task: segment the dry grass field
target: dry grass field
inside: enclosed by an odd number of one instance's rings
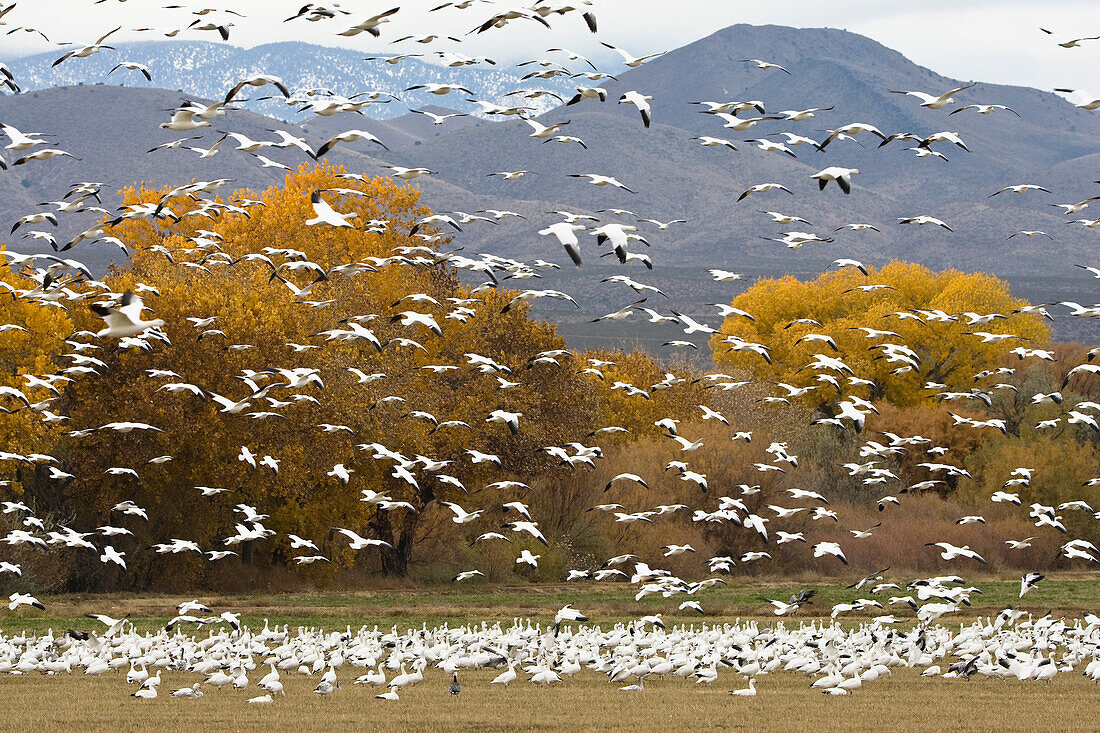
[[[350,684],[363,670],[346,666],[339,671],[343,687],[328,697],[311,693],[317,678],[283,673],[286,695],[267,705],[248,705],[245,700],[262,692],[253,685],[246,691],[206,687],[202,700],[172,699],[167,692],[199,681],[197,674],[165,671],[160,697],[152,702],[134,699],[123,675],[0,676],[0,730],[158,730],[191,731],[368,729],[373,730],[783,730],[841,731],[860,730],[924,731],[1097,730],[1100,688],[1078,673],[1059,674],[1052,682],[1020,682],[1013,680],[919,678],[917,670],[895,669],[893,677],[877,680],[845,697],[826,696],[810,687],[811,678],[786,671],[758,677],[756,698],[731,697],[727,690],[743,687],[746,681],[726,670],[712,686],[674,678],[647,678],[644,692],[622,692],[604,676],[587,670],[549,688],[519,680],[506,688],[488,685],[498,670],[460,673],[463,690],[457,698],[448,694],[449,676],[430,668],[423,683],[402,690],[396,703],[373,698],[380,690]],[[442,623],[510,622],[515,615],[548,622],[558,607],[571,601],[602,626],[639,617],[643,613],[662,613],[667,623],[718,623],[751,617],[771,624],[760,596],[782,597],[796,589],[796,584],[739,584],[701,595],[707,618],[675,611],[680,599],[649,598],[635,604],[630,588],[600,585],[510,587],[474,586],[437,589],[202,598],[217,610],[242,610],[245,622],[262,626],[263,620],[331,629],[361,625],[404,628]],[[47,612],[21,610],[0,620],[3,632],[97,628],[84,612],[131,613],[139,628],[153,629],[164,622],[181,598],[115,595],[46,597]],[[1100,586],[1094,579],[1049,579],[1025,598],[1024,608],[1070,617],[1098,609]],[[985,592],[957,621],[963,622],[1016,604],[1017,581],[978,582]],[[810,613],[825,615],[832,604],[857,595],[837,585],[816,584],[820,600]],[[865,615],[849,617],[852,623],[868,619]]]
[[[181,731],[294,730],[499,730],[796,730],[829,731],[873,730],[916,731],[1096,730],[1100,689],[1079,674],[1060,674],[1051,683],[977,679],[969,681],[920,678],[915,670],[902,670],[844,697],[828,696],[810,688],[810,678],[790,672],[759,677],[755,698],[730,697],[727,690],[744,686],[744,680],[727,673],[710,687],[675,678],[648,680],[643,692],[622,692],[602,675],[587,671],[550,688],[517,681],[504,690],[488,683],[498,672],[489,670],[462,675],[463,692],[455,698],[448,693],[449,676],[431,669],[422,683],[401,691],[399,702],[375,700],[376,689],[350,685],[354,670],[343,669],[341,690],[324,697],[311,693],[317,679],[283,674],[287,694],[270,705],[246,705],[246,698],[262,693],[253,686],[246,691],[208,689],[201,700],[170,699],[168,689],[189,685],[198,678],[188,673],[165,673],[161,696],[149,702],[131,697],[123,675],[52,677],[0,677],[0,698],[4,712],[0,722],[2,730],[84,730],[119,731],[148,729]]]

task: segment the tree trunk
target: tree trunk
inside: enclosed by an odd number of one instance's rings
[[[382,572],[387,575],[399,577],[407,577],[412,554],[413,540],[415,534],[416,522],[415,518],[406,518],[402,532],[399,538],[395,538],[392,528],[388,532],[389,536],[387,540],[393,545],[393,549],[383,546],[380,556]]]

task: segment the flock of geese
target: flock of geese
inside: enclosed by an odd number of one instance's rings
[[[504,688],[519,680],[538,685],[564,684],[584,670],[603,675],[623,692],[644,691],[646,679],[678,678],[705,685],[715,684],[721,671],[745,679],[745,686],[729,691],[732,696],[755,696],[773,673],[802,673],[810,687],[829,695],[847,695],[903,669],[923,677],[1012,679],[1050,682],[1056,675],[1077,670],[1092,681],[1100,681],[1100,617],[1090,613],[1072,623],[1046,615],[1038,619],[1013,609],[951,629],[932,622],[901,631],[880,617],[851,627],[822,621],[767,625],[754,622],[665,626],[658,614],[609,627],[574,625],[568,622],[589,620],[567,605],[551,627],[516,618],[509,626],[482,624],[385,631],[365,626],[329,632],[314,628],[265,625],[257,630],[239,624],[239,614],[226,613],[206,619],[226,625],[201,637],[169,629],[139,634],[127,620],[91,614],[100,625],[88,632],[0,635],[0,674],[117,675],[134,688],[133,698],[157,699],[164,674],[199,680],[171,690],[170,697],[194,700],[207,694],[230,695],[247,704],[268,704],[286,695],[285,686],[293,676],[310,678],[315,695],[333,695],[347,685],[386,690],[373,695],[378,700],[398,701],[402,691],[423,681],[430,667],[450,677],[449,694],[462,694],[459,674],[481,669],[501,670],[488,684]],[[179,606],[180,614],[213,612],[192,600]]]
[[[965,607],[977,589],[956,574],[892,584],[879,572],[857,582],[868,597],[832,607],[831,617],[892,609],[854,627],[836,623],[664,625],[659,614],[603,631],[567,605],[549,629],[518,620],[512,625],[441,627],[408,631],[248,629],[232,611],[217,615],[198,603],[184,604],[166,630],[140,634],[127,619],[93,616],[104,628],[60,634],[0,634],[0,672],[125,674],[139,698],[156,698],[162,669],[202,675],[202,680],[170,694],[195,699],[214,688],[262,689],[249,703],[269,703],[284,691],[280,675],[320,675],[315,693],[333,694],[345,669],[357,669],[355,683],[383,688],[379,698],[394,701],[432,665],[448,673],[451,694],[460,694],[459,671],[487,667],[503,670],[493,682],[505,686],[523,674],[534,683],[554,684],[586,668],[603,673],[625,691],[643,690],[646,679],[675,676],[712,684],[723,669],[748,678],[736,696],[756,695],[756,679],[781,670],[803,672],[826,694],[847,694],[899,667],[920,668],[925,676],[1045,679],[1079,667],[1093,680],[1100,679],[1100,617],[1035,619],[1016,609],[951,630],[936,621]],[[156,287],[142,284],[123,294],[114,292],[69,252],[101,242],[127,249],[111,230],[119,221],[176,219],[173,204],[191,199],[207,217],[247,215],[261,201],[222,203],[212,198],[230,182],[215,178],[181,185],[156,202],[111,212],[96,206],[107,183],[74,182],[47,211],[27,213],[9,229],[52,247],[56,254],[0,253],[7,266],[27,283],[25,290],[2,283],[12,298],[48,307],[88,307],[104,321],[101,330],[71,335],[68,366],[53,373],[19,375],[0,390],[5,412],[33,409],[46,424],[65,422],[50,406],[68,383],[93,378],[106,366],[97,349],[168,350],[174,329],[193,328],[222,337],[215,313],[198,313],[181,324],[156,317]],[[841,537],[811,544],[791,519],[841,524],[826,495],[790,486],[758,510],[745,501],[761,489],[744,484],[728,496],[689,461],[703,441],[681,434],[678,422],[668,417],[654,426],[680,448],[681,458],[658,468],[701,490],[698,508],[674,503],[634,512],[615,502],[593,507],[623,524],[650,524],[689,512],[693,522],[735,523],[758,534],[760,546],[702,561],[707,577],[689,581],[627,553],[596,567],[569,569],[567,581],[626,581],[637,586],[637,600],[653,595],[684,598],[678,609],[705,613],[698,595],[744,564],[765,562],[802,544],[831,573],[847,566],[846,543],[868,537],[875,528],[845,528]],[[463,225],[519,216],[511,211],[429,215],[408,232],[414,245],[370,262],[317,263],[295,249],[268,248],[243,258],[270,264],[279,281],[311,308],[333,305],[312,299],[315,286],[336,274],[359,278],[383,267],[448,267],[492,278],[465,298],[444,305],[426,294],[410,293],[390,313],[352,318],[318,335],[318,344],[291,345],[295,353],[336,341],[425,350],[420,341],[485,306],[476,295],[505,277],[521,282],[560,264],[438,251],[444,227],[460,233]],[[264,420],[297,401],[321,402],[326,374],[315,368],[272,366],[265,372],[240,375],[250,391],[242,397],[219,395],[171,370],[148,370],[154,400],[186,395],[211,400],[226,414]],[[133,520],[155,525],[156,516],[131,500],[112,507],[117,522],[98,527],[48,529],[33,507],[13,495],[1,508],[17,526],[0,540],[5,545],[90,551],[125,571],[128,553],[117,548]],[[558,241],[572,266],[584,266],[587,235],[622,264],[658,268],[655,256],[637,251],[643,223],[664,232],[677,223],[612,209],[606,218],[570,211],[532,231]],[[361,112],[378,95],[291,90],[279,77],[259,72],[234,84],[215,103],[188,102],[160,126],[168,132],[189,133],[225,116],[248,90],[273,89],[290,104],[322,116]],[[860,433],[877,407],[862,395],[869,381],[850,367],[827,334],[809,333],[802,339],[823,347],[804,368],[814,380],[809,386],[781,385],[777,403],[829,384],[838,390],[834,413],[815,422]],[[551,27],[573,16],[597,33],[595,2],[542,0],[506,10],[487,0],[463,0],[434,7],[452,32],[491,33],[519,23]],[[1100,551],[1090,539],[1068,535],[1062,514],[1079,511],[1100,519],[1095,495],[1053,506],[1027,502],[1026,490],[1045,468],[1020,466],[990,501],[1017,505],[1076,570],[1100,565]],[[802,144],[819,149],[858,137],[908,143],[916,156],[943,158],[946,148],[970,149],[956,132],[886,134],[872,124],[857,121],[833,130],[821,141],[784,131],[784,141],[703,136],[697,142],[718,149],[748,145],[790,156]],[[903,489],[918,491],[969,473],[928,438],[886,433],[859,446],[859,459],[845,466],[869,486],[902,481],[879,463],[893,454],[923,450],[928,477]],[[441,471],[450,461],[403,454],[378,439],[358,447],[391,470],[392,487],[355,487],[378,511],[419,511],[411,499],[425,480],[462,484]],[[209,160],[229,141],[263,167],[286,167],[260,154],[269,148],[294,149],[316,160],[340,145],[363,140],[385,146],[366,130],[348,129],[315,147],[285,131],[260,141],[229,130],[209,148],[188,147],[195,137],[176,138],[149,151],[186,148]],[[211,562],[232,561],[242,543],[271,539],[264,508],[241,503],[233,508],[233,532],[220,547],[204,548],[185,538],[166,538],[151,549],[161,554],[197,553]],[[338,4],[307,3],[285,22],[328,23],[339,37],[380,36],[400,7],[368,17]],[[764,101],[699,102],[723,130],[745,133],[764,120],[804,121],[823,107],[766,114]],[[0,167],[60,165],[73,155],[48,141],[48,133],[1,126],[8,143]],[[973,84],[944,91],[890,90],[916,99],[929,115],[1013,113],[1007,106],[963,97]],[[569,104],[603,104],[609,97],[597,83],[608,76],[575,51],[548,49],[592,68],[574,73],[555,60],[532,60],[543,73],[582,80]],[[474,542],[551,541],[526,502],[503,502],[509,522],[478,535]],[[322,191],[312,191],[303,237],[315,226],[385,233],[389,221],[358,222]],[[529,116],[530,108],[477,101],[486,117],[524,119],[534,140],[587,148],[582,138],[564,133],[568,121],[545,124]],[[653,322],[673,323],[687,335],[714,335],[718,329],[683,313],[660,313],[644,297],[594,320],[619,321],[644,314]],[[228,37],[242,15],[230,9],[173,7],[192,14],[181,27],[155,29],[169,38],[188,30]],[[568,469],[592,468],[604,455],[597,438],[625,430],[612,424],[565,446],[544,447]],[[183,249],[161,251],[176,266],[207,270],[221,263],[219,235],[207,229]],[[1066,403],[1057,421],[1099,433],[1100,404],[1055,393],[1034,395],[1034,402]],[[519,384],[521,368],[471,351],[465,364],[430,365],[433,371],[474,370],[495,377],[503,391]],[[598,380],[610,364],[556,349],[531,355],[530,364],[573,368]],[[866,334],[902,372],[920,370],[920,355],[870,323]],[[1006,314],[909,311],[896,316],[992,328]],[[971,546],[934,541],[929,551],[968,571],[986,562]],[[799,464],[787,443],[773,442],[760,451],[760,473],[781,472]],[[71,437],[162,430],[123,416],[105,425],[73,427]],[[821,190],[831,185],[850,195],[859,169],[830,165],[811,176]],[[115,27],[89,43],[70,45],[55,66],[110,52]],[[498,455],[469,448],[461,459],[501,472],[500,490],[522,490]],[[989,403],[991,389],[930,383],[935,399]],[[58,242],[48,229],[80,211],[104,217],[67,242]],[[328,562],[316,539],[288,533],[297,566]],[[486,409],[485,422],[512,435],[525,430],[523,410]],[[671,372],[655,385],[614,384],[614,388],[639,401],[688,379]],[[54,481],[73,477],[55,458],[4,451],[0,461],[47,465]],[[280,458],[244,444],[236,458],[256,470],[279,472]],[[644,135],[653,118],[652,96],[632,89],[616,101],[637,108]],[[0,7],[0,22],[16,32],[42,33],[14,19],[30,17],[30,2]],[[437,430],[470,425],[418,410],[412,397],[389,396]],[[518,289],[508,307],[547,298],[581,304],[559,289]],[[738,195],[737,201],[795,194],[781,182],[759,182]],[[487,510],[443,501],[455,524],[476,527]],[[700,420],[725,424],[730,441],[752,441],[713,406],[701,404]],[[571,178],[631,194],[637,189],[599,172],[577,172]],[[781,617],[812,603],[812,591],[761,607]],[[368,551],[390,543],[338,526],[350,549]],[[613,476],[605,490],[627,484],[646,487],[651,465]],[[1095,347],[1066,377],[1093,381],[1100,373]],[[382,343],[370,325],[375,317],[399,324],[408,334]],[[391,166],[388,175],[403,183],[436,174],[430,167]],[[697,377],[715,389],[732,390],[745,383],[717,371]],[[1009,183],[990,195],[1051,193],[1039,183]],[[355,485],[355,468],[337,462],[328,473],[335,485]],[[794,249],[825,238],[792,230],[776,240]],[[1100,318],[1100,305],[1061,302],[1071,317]],[[1003,421],[956,416],[958,429],[1004,428]],[[664,292],[624,274],[607,279],[641,294]],[[953,230],[947,221],[917,214],[897,223]],[[428,83],[412,86],[439,96],[470,92],[457,85]],[[769,345],[732,339],[729,346],[769,359]],[[14,592],[7,607],[46,608],[33,594]],[[1006,345],[1021,360],[1052,360],[1051,352]],[[154,70],[122,58],[113,69],[155,78]],[[633,69],[661,55],[636,56],[604,42]],[[364,389],[387,375],[349,366]],[[765,59],[744,59],[762,73],[793,73]],[[1082,214],[1099,196],[1058,206],[1069,216]],[[454,67],[485,62],[450,51],[440,55]],[[432,34],[399,39],[424,45],[460,39]],[[19,81],[0,63],[0,86],[18,93]],[[777,224],[797,224],[805,219],[779,211],[765,212]],[[691,545],[668,544],[663,558],[696,553]],[[196,637],[181,627],[214,623],[225,627]],[[541,556],[523,547],[514,561],[536,567]],[[1021,580],[1020,598],[1043,579],[1033,571]],[[19,564],[3,559],[0,576],[21,576]],[[712,269],[719,283],[742,279],[736,271]],[[987,344],[1010,340],[1013,334],[981,331]],[[1028,547],[1037,537],[1003,539],[1013,550]],[[966,377],[972,384],[1007,372],[1002,368]],[[473,567],[452,578],[463,583],[485,575]],[[833,264],[868,272],[862,262],[840,258]],[[533,171],[490,172],[511,182]],[[325,433],[353,432],[346,425],[321,423]],[[1026,309],[1037,317],[1054,317],[1047,304]],[[722,317],[754,317],[723,304]],[[422,111],[438,126],[455,116]],[[1100,476],[1080,476],[1087,488],[1100,487]],[[885,494],[878,507],[901,503],[895,494]],[[857,221],[844,227],[856,232],[876,227]],[[1096,38],[1080,38],[1058,44],[1068,49]],[[969,515],[959,525],[985,523],[981,515]],[[27,330],[23,324],[6,323],[0,332]],[[197,486],[204,497],[227,489]],[[1100,268],[1085,263],[1079,266],[1100,279]],[[298,286],[289,273],[316,279]],[[1089,98],[1078,106],[1097,110],[1100,102]],[[1076,222],[1097,229],[1100,219]]]

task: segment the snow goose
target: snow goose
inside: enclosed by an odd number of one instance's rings
[[[933,95],[919,91],[910,91],[888,90],[892,93],[901,94],[915,97],[921,100],[920,106],[930,109],[937,110],[955,102],[953,95],[975,86],[975,82],[967,85],[952,89],[938,96]]]
[[[16,592],[10,595],[8,606],[9,610],[15,610],[19,607],[24,605],[31,606],[40,610],[45,610],[45,606],[36,598],[29,594],[23,594]]]
[[[726,147],[736,152],[737,148],[733,142],[727,139],[708,136],[691,137],[691,139],[700,141],[700,144],[705,147]]]
[[[566,104],[566,106],[576,104],[586,99],[597,99],[602,102],[607,100],[607,90],[600,87],[589,87],[577,86],[576,93]]]
[[[936,542],[934,543],[926,543],[926,546],[934,546],[938,547],[942,550],[941,555],[942,559],[949,561],[959,557],[965,557],[974,559],[983,564],[987,562],[978,554],[965,545],[961,547],[955,546],[946,542]]]
[[[317,150],[313,157],[318,159],[323,156],[337,144],[355,142],[365,140],[376,144],[387,150],[389,149],[383,142],[370,132],[358,129],[352,129],[336,134],[324,142]]]
[[[37,145],[47,144],[47,141],[36,139],[39,136],[45,133],[36,132],[24,133],[13,126],[6,124],[0,124],[0,130],[9,137],[9,144],[5,146],[5,149],[19,152],[25,150],[29,149]]]
[[[1067,49],[1080,47],[1080,43],[1083,41],[1092,40],[1100,40],[1100,36],[1096,36],[1094,37],[1085,37],[1075,38],[1060,42],[1057,43],[1058,46]],[[1039,30],[1049,35],[1054,35],[1053,32],[1045,28],[1040,27]]]
[[[774,116],[766,116],[747,118],[740,118],[735,115],[724,113],[715,113],[715,115],[724,121],[723,128],[743,132],[748,130],[762,121],[782,119]]]
[[[899,224],[909,224],[921,226],[928,225],[938,226],[952,232],[955,231],[940,219],[927,215],[920,215],[916,216],[897,218]]]
[[[976,110],[980,114],[987,115],[996,110],[1003,110],[1011,112],[1018,117],[1020,116],[1016,111],[1011,108],[1004,105],[994,104],[968,104],[952,111],[948,115],[952,115],[972,109]]]
[[[625,93],[621,96],[618,102],[620,104],[626,103],[634,105],[638,110],[641,116],[645,128],[649,128],[651,123],[651,107],[649,103],[654,97],[648,96],[632,90]]]
[[[1069,100],[1078,107],[1090,111],[1100,109],[1100,98],[1082,90],[1077,90],[1062,88],[1056,88],[1054,91],[1068,96]]]
[[[751,186],[738,197],[737,202],[742,200],[751,194],[756,193],[765,193],[774,190],[781,190],[793,195],[791,191],[784,186],[778,183],[772,183],[768,183],[756,184]]]
[[[65,151],[58,149],[47,148],[30,153],[15,160],[11,165],[16,166],[24,165],[29,162],[49,160],[58,157],[69,157],[79,161],[80,159]]]
[[[121,338],[136,336],[151,328],[159,328],[166,323],[161,319],[145,320],[141,319],[141,312],[145,307],[141,299],[128,290],[122,297],[118,306],[95,303],[90,306],[92,311],[104,320],[106,327],[97,332],[96,336],[100,338],[106,337]]]
[[[356,228],[348,222],[360,215],[356,212],[341,214],[337,212],[323,199],[318,191],[312,191],[311,196],[311,204],[316,217],[306,220],[305,224],[309,226],[324,224],[335,227]]]
[[[642,65],[649,60],[664,55],[665,51],[653,53],[639,57],[635,57],[629,53],[622,49],[605,42],[601,42],[601,45],[615,52],[621,56],[626,66],[630,68],[636,68]]]
[[[780,70],[789,75],[792,74],[785,68],[778,64],[755,58],[750,59],[742,59],[742,62],[751,63],[756,66],[756,68],[764,70],[775,68]]]
[[[753,143],[756,148],[766,152],[779,152],[784,153],[793,158],[797,158],[794,152],[790,150],[787,146],[781,143],[777,143],[766,139],[748,139],[743,142],[749,143]]]
[[[818,181],[819,186],[819,190],[824,190],[829,181],[835,181],[845,194],[850,194],[851,188],[851,176],[862,172],[856,168],[847,168],[835,166],[830,166],[812,175],[811,178]]]
[[[889,139],[876,127],[867,123],[858,122],[854,122],[829,131],[829,135],[820,145],[820,149],[822,150],[835,140],[856,135],[860,133],[867,132],[874,135],[884,142]]]
[[[112,46],[104,45],[104,41],[123,27],[119,26],[98,38],[95,42],[69,51],[52,63],[54,68],[70,58],[86,58],[98,52],[103,49],[115,49]]]
[[[612,186],[626,191],[632,194],[636,192],[623,184],[613,177],[594,173],[584,173],[582,174],[569,174],[568,177],[579,178],[588,178],[591,184],[599,187],[606,186]]]
[[[477,577],[485,577],[483,573],[479,570],[473,570],[469,571],[464,571],[459,573],[452,578],[450,582],[461,582]]]
[[[730,690],[729,694],[737,696],[756,696],[757,692],[755,686],[755,677],[747,677],[748,683],[748,687],[735,690]]]
[[[371,17],[337,34],[346,37],[353,37],[365,32],[377,38],[382,34],[378,28],[383,23],[390,22],[390,17],[398,12],[400,8],[397,7]]]

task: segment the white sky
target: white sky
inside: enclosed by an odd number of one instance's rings
[[[841,28],[873,38],[918,63],[955,78],[1031,86],[1084,88],[1100,94],[1100,41],[1085,42],[1081,48],[1061,49],[1055,42],[1079,36],[1100,35],[1100,3],[1095,0],[923,0],[918,3],[898,3],[875,0],[592,0],[601,31],[593,38],[577,15],[552,17],[553,32],[531,22],[518,22],[475,38],[464,34],[498,10],[523,6],[515,2],[488,3],[465,10],[427,11],[444,0],[320,0],[320,5],[340,5],[353,13],[332,21],[284,23],[306,0],[208,0],[198,3],[175,0],[16,0],[18,6],[2,20],[10,27],[30,26],[44,32],[52,42],[89,42],[119,24],[125,27],[111,41],[162,39],[157,32],[132,32],[143,25],[168,30],[190,24],[192,8],[214,7],[239,11],[247,17],[219,16],[234,22],[229,43],[246,47],[279,40],[297,40],[370,52],[421,51],[424,47],[409,43],[393,46],[389,41],[406,34],[444,33],[465,39],[463,45],[434,43],[429,49],[447,48],[471,55],[487,55],[504,64],[538,56],[549,46],[565,46],[609,63],[612,57],[596,43],[598,37],[637,54],[678,47],[735,23]],[[21,31],[0,37],[0,60],[56,48],[36,34]],[[401,8],[377,40],[365,34],[349,39],[335,34],[372,14],[397,6]],[[183,31],[176,38],[218,40],[217,34]],[[184,9],[163,9],[170,4],[187,5]],[[1039,26],[1052,30],[1054,37],[1039,32]]]

